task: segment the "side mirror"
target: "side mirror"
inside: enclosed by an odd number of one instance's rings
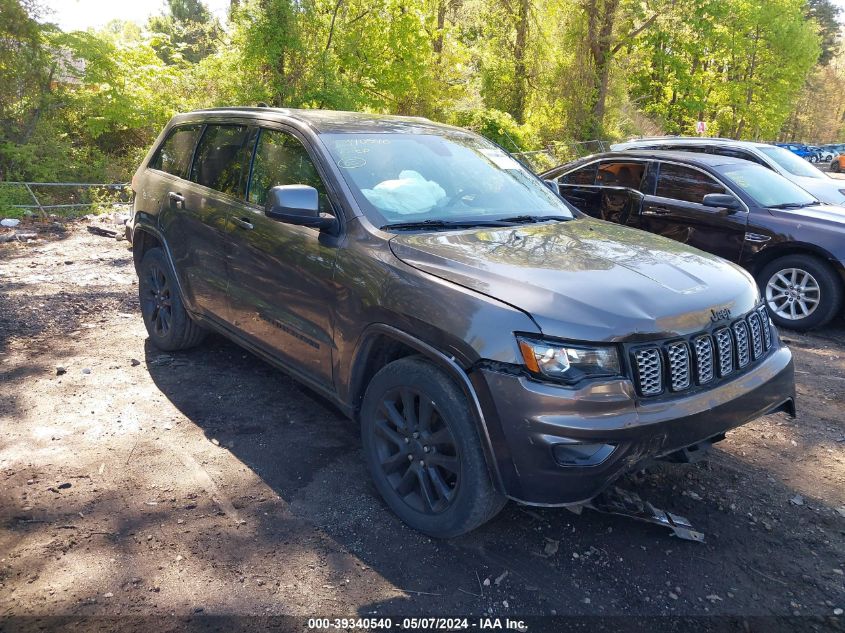
[[[270,218],[285,223],[324,229],[334,226],[336,222],[335,218],[321,216],[319,210],[319,194],[315,188],[307,185],[296,184],[272,187],[268,192],[265,207],[265,215]]]
[[[554,180],[547,179],[543,181],[546,185],[548,187],[554,192],[558,194],[559,194],[559,188],[558,183]]]
[[[714,193],[705,195],[702,201],[703,206],[726,210],[726,214],[730,214],[733,213],[740,208],[740,203],[735,196],[728,194],[723,194]]]

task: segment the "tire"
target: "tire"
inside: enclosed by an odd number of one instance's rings
[[[828,264],[816,257],[802,254],[783,256],[764,266],[758,275],[757,280],[772,319],[777,326],[800,331],[804,331],[820,327],[826,324],[838,314],[842,305],[843,291],[842,282]],[[792,302],[788,295],[792,294]]]
[[[139,298],[143,319],[151,342],[158,348],[164,351],[173,351],[185,349],[198,345],[206,335],[206,331],[193,321],[185,309],[168,260],[163,250],[157,247],[151,249],[145,253],[138,269],[139,283]]]
[[[830,167],[831,171],[835,173],[839,173],[840,171],[840,164],[838,159],[835,159],[831,162]]]
[[[495,489],[488,471],[480,439],[465,396],[454,382],[440,369],[420,357],[409,357],[392,362],[378,372],[368,386],[363,399],[360,417],[365,458],[374,484],[388,506],[409,526],[432,537],[449,538],[469,532],[493,518],[505,506],[506,498]]]

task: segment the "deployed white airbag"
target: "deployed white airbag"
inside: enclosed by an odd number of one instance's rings
[[[361,189],[364,196],[379,210],[402,215],[423,213],[429,210],[446,197],[446,193],[440,185],[433,181],[426,180],[422,175],[413,170],[403,170],[399,175],[398,179],[387,180],[379,183],[371,189]]]

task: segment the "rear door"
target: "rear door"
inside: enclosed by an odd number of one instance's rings
[[[228,298],[227,238],[230,209],[242,198],[256,129],[245,123],[223,123],[209,122],[205,127],[194,154],[188,182],[170,198],[171,211],[168,215],[170,225],[166,230],[168,234],[179,234],[183,245],[176,264],[184,279],[183,288],[195,310],[224,322],[230,321],[230,306]]]
[[[265,216],[264,206],[269,188],[280,185],[303,184],[317,188],[322,213],[336,214],[320,172],[302,141],[286,128],[261,128],[254,155],[246,203],[232,215],[230,270],[232,306],[234,325],[252,341],[308,378],[324,386],[332,386],[333,306],[337,305],[337,292],[343,292],[332,283],[339,239],[313,228],[283,223]]]
[[[648,191],[643,200],[638,223],[632,222],[634,226],[675,240],[720,256],[735,262],[739,260],[744,239],[747,221],[747,210],[743,207],[730,214],[723,209],[704,206],[702,202],[705,195],[713,193],[733,193],[707,172],[696,167],[672,162],[658,161],[654,193]]]
[[[166,240],[184,298],[192,311],[208,313],[215,312],[203,296],[202,288],[210,283],[210,279],[219,279],[224,285],[226,280],[225,259],[216,253],[221,247],[219,237],[211,239],[207,215],[192,195],[194,187],[190,181],[191,166],[197,144],[205,128],[203,123],[178,126],[172,129],[149,164],[150,187],[145,187],[142,193],[145,205],[158,211],[158,224]]]

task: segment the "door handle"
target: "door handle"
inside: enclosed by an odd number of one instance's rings
[[[239,227],[246,230],[252,230],[255,226],[245,218],[233,218],[233,222]]]
[[[176,192],[171,191],[167,193],[170,200],[174,205],[177,209],[184,209],[184,200],[185,200],[184,196]]]
[[[671,214],[671,210],[664,208],[654,208],[650,209],[642,210],[641,215],[648,216],[667,216]]]

